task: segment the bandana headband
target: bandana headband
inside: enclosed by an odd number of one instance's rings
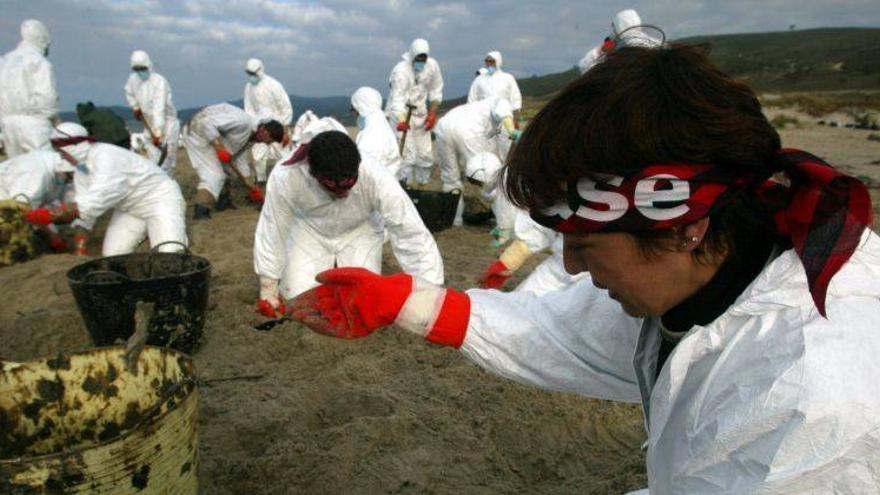
[[[825,298],[830,280],[851,256],[857,247],[864,229],[873,223],[873,212],[868,191],[861,182],[838,171],[817,157],[799,150],[782,149],[776,157],[780,169],[786,172],[790,181],[762,180],[752,175],[735,175],[721,167],[702,164],[669,164],[651,165],[627,177],[605,175],[573,181],[568,184],[568,201],[532,213],[532,217],[540,224],[563,233],[586,232],[638,232],[667,229],[705,218],[724,205],[738,192],[750,188],[773,211],[778,235],[790,240],[805,269],[811,294],[819,312],[825,317]]]
[[[352,188],[356,183],[359,177],[355,176],[337,180],[329,178],[311,175],[324,187],[336,194],[343,195]],[[308,158],[309,150],[309,144],[305,143],[300,146],[293,154],[289,160],[285,161],[282,165],[288,166],[300,163],[306,163]]]
[[[53,147],[59,148],[69,146],[75,145],[83,142],[87,142],[92,143],[97,142],[95,138],[91,136],[69,136],[71,137],[59,138],[51,139],[50,141]]]

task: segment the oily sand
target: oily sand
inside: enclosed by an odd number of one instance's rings
[[[486,374],[452,349],[436,347],[393,327],[361,341],[340,341],[315,334],[292,322],[263,333],[251,328],[262,320],[252,310],[259,291],[252,267],[252,241],[258,212],[238,199],[239,208],[191,225],[192,251],[211,260],[213,267],[209,312],[202,346],[194,355],[200,377],[208,382],[201,387],[199,483],[204,494],[348,493],[616,493],[645,486],[641,407],[542,391]],[[0,270],[0,358],[22,361],[59,352],[86,349],[91,345],[67,285],[65,271],[83,261],[70,255],[52,255]],[[869,131],[807,125],[782,131],[785,145],[809,149],[875,186],[880,183],[880,142],[868,140]],[[449,285],[462,289],[474,286],[474,279],[495,257],[487,228],[468,227],[444,231],[436,236],[443,256]],[[196,179],[182,151],[177,172],[186,196],[191,199]],[[386,247],[386,271],[398,268]],[[521,270],[520,280],[536,261]],[[100,249],[96,238],[93,253]]]

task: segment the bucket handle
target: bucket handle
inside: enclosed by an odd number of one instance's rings
[[[150,249],[150,253],[156,253],[158,248],[164,245],[169,244],[176,244],[184,248],[185,254],[191,254],[191,253],[187,245],[179,241],[171,240],[169,241],[165,241],[158,244],[154,246]]]
[[[96,270],[86,274],[81,281],[86,282],[93,276],[97,274],[104,275],[112,275],[120,278],[120,281],[131,281],[130,277],[122,273],[111,270]]]

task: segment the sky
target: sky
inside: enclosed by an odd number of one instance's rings
[[[49,59],[54,65],[62,110],[71,110],[78,101],[91,100],[100,105],[125,104],[122,88],[129,73],[131,50],[144,49],[150,54],[156,69],[170,81],[177,108],[187,108],[241,98],[245,81],[244,64],[249,57],[262,58],[268,73],[282,82],[289,93],[308,96],[346,96],[362,85],[372,86],[386,94],[388,73],[415,37],[426,38],[444,74],[446,99],[464,95],[487,50],[501,50],[505,69],[519,78],[562,71],[574,66],[587,50],[608,35],[613,14],[625,8],[637,8],[644,22],[662,27],[670,39],[699,35],[788,30],[793,23],[799,29],[822,27],[880,27],[880,4],[875,0],[759,0],[705,1],[692,0],[616,1],[576,0],[445,2],[385,0],[296,1],[290,0],[0,0],[0,53],[13,49],[20,40],[19,25],[23,19],[36,18],[47,24],[53,39]]]

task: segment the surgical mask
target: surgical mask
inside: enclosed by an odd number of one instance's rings
[[[497,70],[495,66],[487,66],[487,73],[490,75],[494,74],[496,71]]]
[[[247,78],[249,82],[253,85],[257,85],[260,81],[259,77],[255,75],[248,75]]]
[[[48,57],[49,53],[49,46],[47,46],[43,51],[43,53],[44,57]]]
[[[140,71],[135,71],[135,73],[141,81],[145,81],[149,78],[150,74],[148,70],[144,70]]]
[[[360,114],[357,118],[357,127],[362,130],[365,126],[365,117],[361,115]]]
[[[54,177],[54,186],[57,188],[61,188],[65,186],[67,182],[65,177],[57,174]]]
[[[424,70],[426,65],[426,62],[415,61],[417,62],[413,62],[413,68],[415,72],[420,72]]]

